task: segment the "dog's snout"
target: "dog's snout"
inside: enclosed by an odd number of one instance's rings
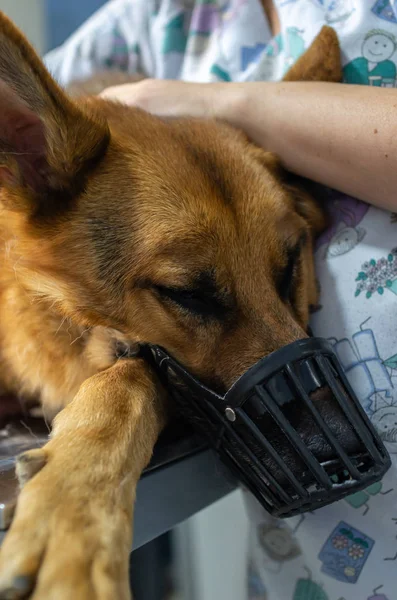
[[[184,409],[185,416],[200,429],[223,459],[272,514],[287,516],[327,504],[365,487],[382,476],[391,465],[386,451],[349,385],[342,368],[327,341],[316,338],[306,338],[288,345],[261,359],[250,368],[221,396],[196,379],[162,349],[157,347],[152,348],[151,354],[173,388],[175,401]]]
[[[310,396],[310,400],[336,441],[341,445],[347,454],[352,454],[360,452],[361,444],[351,424],[345,415],[343,410],[334,397],[330,389],[325,387],[316,390]],[[322,431],[310,412],[303,407],[302,409],[297,427],[298,432],[307,447],[320,462],[324,462],[335,458],[335,450],[325,433]]]

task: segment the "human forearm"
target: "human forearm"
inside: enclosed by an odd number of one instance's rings
[[[286,168],[301,175],[338,189],[353,196],[390,210],[397,210],[397,90],[326,83],[286,83],[259,83],[227,84],[218,90],[217,99],[213,104],[215,114],[244,129],[256,143],[278,154]]]
[[[148,80],[141,83],[110,88],[104,93],[107,97],[138,106],[155,114],[172,116],[185,115],[223,119],[244,130],[259,145],[278,154],[286,168],[301,175],[381,207],[397,211],[397,97],[396,89],[315,82],[265,82],[201,84],[159,80]]]

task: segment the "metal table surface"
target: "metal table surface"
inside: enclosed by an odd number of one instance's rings
[[[165,430],[155,448],[151,463],[144,472],[138,484],[134,520],[134,550],[171,529],[191,516],[235,489],[236,482],[212,451],[207,448],[206,444],[183,423],[176,422]],[[43,445],[47,439],[48,431],[43,419],[30,417],[11,422],[0,431],[0,542],[11,521],[17,495],[18,487],[14,472],[15,456],[22,451]]]

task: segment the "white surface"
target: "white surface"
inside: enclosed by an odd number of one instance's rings
[[[0,0],[0,10],[5,12],[25,34],[41,55],[46,49],[46,31],[45,8],[45,0]]]
[[[247,592],[246,587],[246,564],[247,542],[249,522],[246,515],[241,492],[235,491],[196,515],[178,527],[174,534],[176,555],[175,560],[177,572],[176,576],[181,599],[186,600],[245,600]]]

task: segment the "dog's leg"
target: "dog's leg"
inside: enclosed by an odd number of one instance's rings
[[[155,442],[165,422],[164,398],[148,368],[140,359],[120,361],[109,369],[84,382],[76,398],[56,417],[51,441],[41,449],[24,453],[18,458],[17,471],[22,487],[14,520],[0,553],[0,599],[30,598],[36,600],[127,600],[130,596],[128,581],[128,557],[131,549],[133,504],[136,486],[142,471],[150,459]]]

